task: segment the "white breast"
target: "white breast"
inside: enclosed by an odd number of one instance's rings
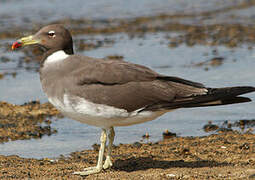
[[[65,94],[63,98],[63,102],[55,98],[49,98],[49,101],[66,116],[70,118],[81,122],[87,124],[104,128],[108,128],[114,126],[126,126],[140,123],[153,120],[163,114],[167,111],[154,112],[148,111],[143,111],[139,113],[139,110],[134,111],[132,112],[128,112],[124,109],[116,108],[115,107],[106,105],[93,103],[83,98],[75,97]],[[74,100],[75,98],[76,103],[72,103],[70,99]]]
[[[47,58],[44,63],[45,65],[57,62],[63,60],[69,56],[69,55],[64,52],[63,50],[61,50],[54,52],[54,53],[47,57]]]

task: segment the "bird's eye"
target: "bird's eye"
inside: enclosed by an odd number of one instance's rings
[[[55,31],[49,31],[48,34],[49,37],[55,37],[56,35],[55,36]]]

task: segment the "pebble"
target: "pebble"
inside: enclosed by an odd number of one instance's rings
[[[209,124],[204,125],[203,129],[204,129],[205,132],[208,132],[217,130],[219,127],[220,126],[215,125],[210,122],[207,123]]]
[[[255,174],[253,174],[249,176],[249,179],[255,179]]]
[[[142,136],[142,137],[148,139],[150,137],[149,133],[147,133]]]
[[[139,148],[143,145],[139,142],[135,142],[135,144],[134,142],[132,146],[138,148]]]
[[[162,136],[163,134],[163,139],[167,139],[171,138],[176,137],[176,133],[169,132],[167,129],[163,132]]]
[[[166,174],[166,177],[171,178],[172,177],[176,177],[176,175],[174,174]]]

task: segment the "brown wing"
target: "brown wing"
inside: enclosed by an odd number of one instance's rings
[[[156,104],[161,104],[170,103],[180,98],[204,94],[208,91],[201,84],[175,77],[171,77],[163,76],[146,67],[140,65],[129,63],[124,61],[95,59],[86,57],[80,57],[79,55],[80,61],[76,56],[75,61],[73,59],[69,61],[68,66],[71,72],[66,80],[67,81],[72,82],[72,86],[70,86],[65,90],[78,96],[99,104],[105,104],[116,107],[125,109],[130,112],[136,110]],[[71,67],[80,67],[75,69]]]

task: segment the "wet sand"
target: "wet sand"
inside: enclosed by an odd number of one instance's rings
[[[255,177],[255,151],[254,134],[241,134],[237,132],[230,132],[216,135],[212,135],[204,137],[176,137],[154,143],[141,144],[137,142],[133,144],[127,144],[115,146],[113,150],[113,160],[114,166],[110,169],[98,174],[87,176],[86,179],[177,179],[245,179]],[[72,175],[72,172],[81,170],[86,167],[95,166],[98,153],[97,145],[93,150],[85,150],[81,152],[77,152],[71,153],[70,157],[60,157],[56,159],[27,159],[16,156],[0,156],[0,179],[24,179],[28,178],[35,179],[83,179],[84,177]]]
[[[49,103],[41,104],[37,101],[32,101],[34,102],[29,102],[22,105],[16,105],[10,104],[6,102],[0,102],[0,143],[7,142],[11,140],[13,141],[17,140],[21,140],[35,138],[40,138],[44,135],[50,135],[58,132],[50,127],[51,121],[49,118],[55,116],[60,116],[58,111]]]

